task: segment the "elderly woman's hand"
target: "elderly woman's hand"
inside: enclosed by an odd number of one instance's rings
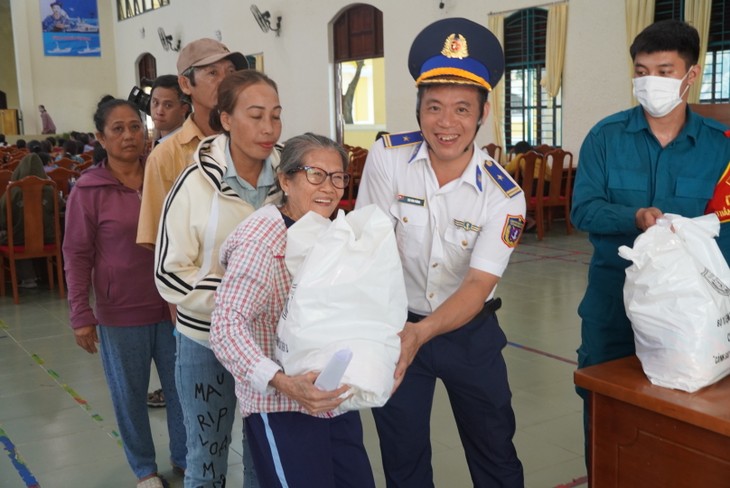
[[[97,352],[96,344],[99,343],[95,324],[74,329],[74,333],[77,345],[78,345],[88,352],[93,354]]]
[[[348,386],[344,385],[337,389],[332,391],[322,391],[315,387],[314,383],[318,375],[316,372],[310,372],[303,375],[289,376],[279,371],[269,383],[279,391],[300,404],[309,413],[314,415],[330,411],[338,407],[344,401],[351,397],[342,395],[349,390]]]

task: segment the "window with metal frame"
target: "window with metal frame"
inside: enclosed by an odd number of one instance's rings
[[[714,0],[711,11],[707,53],[705,61],[700,99],[700,103],[713,103],[730,102],[730,0]]]
[[[730,0],[712,0],[707,51],[703,65],[702,87],[700,94],[700,103],[725,103],[730,102]],[[670,19],[684,19],[685,11],[685,0],[656,0],[654,21]]]
[[[118,20],[123,20],[169,5],[170,0],[116,0],[117,8]]]
[[[664,20],[682,20],[684,17],[684,0],[655,0],[655,6],[654,21],[656,22]]]
[[[561,92],[554,98],[550,97],[540,83],[545,73],[547,19],[548,11],[540,8],[531,8],[518,11],[506,18],[504,26],[505,74],[503,79],[505,90],[505,143],[508,151],[519,141],[526,141],[533,145],[547,144],[558,147],[562,145],[562,113]]]

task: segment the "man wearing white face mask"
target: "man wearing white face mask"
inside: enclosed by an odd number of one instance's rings
[[[617,250],[620,245],[631,246],[638,235],[652,225],[665,212],[691,217],[703,215],[717,182],[730,161],[730,140],[723,134],[724,128],[721,124],[693,113],[687,105],[687,91],[692,84],[702,82],[699,62],[699,35],[691,25],[677,21],[662,21],[649,26],[636,37],[630,49],[635,69],[633,82],[634,95],[641,105],[610,116],[592,128],[582,145],[574,192],[571,216],[576,227],[588,232],[594,251],[590,266],[587,290],[578,310],[582,320],[582,343],[578,351],[579,368],[601,363],[634,354],[634,339],[631,326],[624,309],[622,294],[626,267],[631,264],[618,256]],[[719,243],[727,260],[730,255],[730,229],[722,229]]]

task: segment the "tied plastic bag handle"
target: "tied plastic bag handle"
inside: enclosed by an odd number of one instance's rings
[[[672,228],[672,220],[666,217],[661,217],[657,219],[656,220],[656,225],[667,228],[667,226],[670,230],[674,230]]]
[[[295,276],[313,247],[324,239],[335,240],[339,242],[346,242],[355,250],[364,250],[369,249],[385,239],[393,230],[390,220],[376,205],[372,204],[346,214],[342,209],[338,211],[336,218],[332,221],[312,211],[306,214],[290,227],[287,233],[287,247],[285,261],[290,273]]]
[[[726,284],[730,283],[730,269],[722,253],[714,240],[719,234],[720,226],[718,217],[713,213],[692,219],[678,218],[673,224],[676,233],[687,246],[689,252],[700,265],[713,273]],[[709,239],[714,245],[709,246],[706,244]]]
[[[623,245],[618,248],[618,255],[640,267],[650,259],[650,255],[645,251],[650,243],[653,248],[660,248],[659,242],[666,244],[677,240],[672,226],[674,221],[668,213],[664,217],[657,219],[656,225],[650,227],[636,238],[633,247]]]
[[[687,252],[695,261],[700,269],[704,268],[709,271],[720,281],[726,284],[730,284],[730,269],[719,248],[713,239],[719,235],[720,226],[719,219],[714,213],[694,218],[688,218],[674,214],[668,213],[658,219],[656,224],[637,237],[633,248],[626,246],[620,246],[618,252],[621,257],[630,261],[640,268],[651,261],[652,257],[664,247],[676,246],[678,240],[686,248]],[[708,245],[708,240],[713,242]]]

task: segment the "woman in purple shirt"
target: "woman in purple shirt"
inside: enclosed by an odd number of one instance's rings
[[[70,311],[70,320],[77,344],[89,353],[95,353],[99,349],[127,459],[138,481],[137,488],[161,488],[163,484],[158,472],[146,401],[151,364],[154,359],[167,403],[167,417],[172,467],[184,471],[186,451],[185,431],[174,378],[175,342],[169,309],[156,290],[153,272],[155,255],[135,243],[144,168],[142,158],[144,147],[144,128],[138,110],[127,101],[111,100],[100,105],[94,117],[99,140],[106,150],[108,158],[84,172],[77,182],[67,201],[65,236],[63,247]],[[93,308],[89,301],[89,288],[94,290],[95,303]]]

